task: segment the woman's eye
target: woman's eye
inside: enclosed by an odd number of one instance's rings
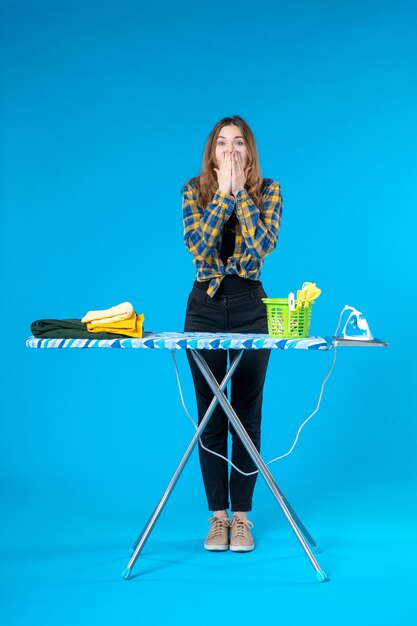
[[[238,143],[237,141],[237,144],[242,145],[244,145],[244,142],[243,141],[239,141]],[[219,141],[218,144],[219,145],[223,145],[224,143],[223,141]]]

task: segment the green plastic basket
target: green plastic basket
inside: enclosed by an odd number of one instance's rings
[[[311,318],[312,305],[315,301],[311,301],[308,307],[304,308],[304,304],[300,309],[289,311],[288,298],[261,298],[266,305],[267,309],[268,332],[271,337],[294,338],[307,338],[309,334]],[[297,300],[294,304],[297,305]]]

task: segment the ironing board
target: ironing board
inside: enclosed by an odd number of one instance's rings
[[[162,332],[160,333],[144,333],[142,338],[92,339],[44,339],[31,336],[26,341],[27,348],[71,348],[168,349],[172,350],[190,349],[193,357],[214,395],[212,401],[199,425],[165,491],[149,519],[132,547],[132,554],[122,574],[122,579],[128,579],[137,560],[151,532],[210,417],[216,405],[220,404],[260,473],[263,477],[290,525],[314,569],[320,583],[329,579],[312,552],[319,553],[318,546],[285,497],[246,431],[224,392],[227,385],[238,365],[244,350],[253,349],[287,349],[329,350],[335,345],[383,346],[387,344],[378,340],[370,342],[353,342],[336,337],[323,337],[315,336],[301,339],[289,338],[273,338],[266,334],[189,332]],[[203,349],[215,350],[232,348],[238,351],[221,383],[217,382],[206,361],[199,351]]]

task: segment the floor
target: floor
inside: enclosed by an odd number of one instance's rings
[[[104,496],[92,497],[95,507],[81,506],[72,492],[35,490],[21,499],[18,490],[7,492],[1,528],[1,623],[10,626],[30,625],[57,626],[131,623],[152,624],[213,624],[214,620],[237,619],[242,623],[280,622],[287,620],[294,624],[390,626],[396,624],[415,624],[417,613],[415,562],[417,556],[416,513],[410,506],[409,487],[404,485],[339,495],[320,507],[308,503],[301,519],[323,550],[316,557],[330,580],[320,584],[312,567],[286,520],[265,486],[259,487],[258,506],[248,517],[254,522],[255,551],[245,554],[207,552],[202,545],[211,512],[199,509],[185,515],[174,503],[174,494],[163,511],[136,564],[129,581],[122,580],[121,573],[129,559],[131,545],[152,511],[133,507],[125,511],[121,501],[110,508]]]

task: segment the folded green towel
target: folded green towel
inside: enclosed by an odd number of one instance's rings
[[[43,319],[35,321],[31,324],[31,331],[34,336],[40,338],[77,338],[100,339],[106,339],[125,338],[127,335],[102,332],[92,332],[88,331],[86,323],[82,323],[80,319],[74,319]]]

